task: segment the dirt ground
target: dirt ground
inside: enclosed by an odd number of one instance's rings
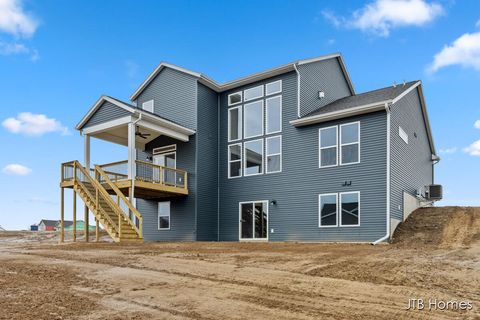
[[[269,243],[150,243],[131,245],[120,245],[108,242],[92,243],[59,243],[55,233],[0,232],[0,319],[308,319],[480,319],[480,208],[451,208],[423,209],[416,212],[398,229],[393,244],[373,246],[369,244]],[[472,303],[473,310],[427,310],[406,310],[409,299],[427,299],[466,301]]]

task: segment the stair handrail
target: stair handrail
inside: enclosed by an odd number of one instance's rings
[[[111,180],[103,169],[98,165],[94,165],[95,170],[100,176],[103,181],[115,192],[116,196],[120,198],[127,206],[132,213],[138,218],[139,222],[139,228],[133,223],[129,217],[124,215],[122,209],[120,208],[122,214],[129,224],[136,230],[140,237],[143,237],[142,233],[143,225],[143,218],[139,211],[134,207],[131,203],[120,190]]]
[[[120,208],[118,207],[108,193],[103,187],[96,179],[92,178],[85,168],[77,161],[75,161],[77,166],[83,174],[89,181],[95,188],[97,190],[101,193],[104,199],[113,211],[118,215],[119,213],[123,215]],[[118,228],[115,224],[108,216],[104,211],[104,215],[108,217],[108,218],[112,224],[112,226],[116,228],[118,231],[120,236],[121,232],[121,224],[118,225]],[[94,199],[93,195],[91,195],[89,191],[88,194]],[[78,176],[77,179],[78,181]]]

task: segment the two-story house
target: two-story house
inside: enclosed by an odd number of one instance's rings
[[[379,242],[388,240],[397,224],[424,201],[426,187],[434,182],[434,165],[439,159],[436,155],[420,80],[356,94],[341,54],[333,54],[291,63],[222,84],[218,83],[204,75],[166,63],[160,63],[126,102],[107,96],[101,96],[76,127],[84,137],[85,160],[62,163],[62,205],[64,188],[71,188],[85,203],[85,213],[90,210],[95,218],[116,241],[160,240],[173,241],[334,241]],[[90,162],[90,138],[95,138],[127,146],[126,160],[108,164],[92,166]]]

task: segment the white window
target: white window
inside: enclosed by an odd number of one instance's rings
[[[266,96],[282,92],[282,80],[280,80],[266,84]]]
[[[242,145],[243,144],[239,143],[238,144],[230,145],[228,148],[228,178],[232,178],[239,177],[242,175]]]
[[[244,100],[245,102],[248,101],[262,97],[263,97],[263,85],[255,87],[245,90],[244,91]]]
[[[276,136],[274,137],[270,137],[266,139],[266,173],[282,172],[282,136]]]
[[[351,123],[340,125],[340,164],[342,165],[360,163],[360,122],[355,122]]]
[[[258,140],[249,141],[244,143],[244,176],[263,174],[263,138]]]
[[[337,204],[338,200],[338,196],[335,192],[330,194],[319,194],[319,227],[334,227],[338,226],[337,215],[338,217],[338,206]]]
[[[282,128],[282,96],[276,96],[266,100],[266,134],[270,134],[274,133],[281,132]]]
[[[402,127],[399,126],[399,135],[403,141],[407,144],[408,144],[408,134],[404,131]]]
[[[142,109],[149,112],[154,113],[154,100],[148,100],[150,101],[146,101],[142,103]]]
[[[340,193],[340,226],[360,226],[360,192],[346,192],[344,193]]]
[[[242,135],[242,110],[241,106],[237,106],[239,107],[230,108],[228,111],[228,140],[229,142],[234,141],[241,139]]]
[[[234,93],[228,95],[228,106],[236,104],[242,102],[242,91]]]
[[[170,201],[165,201],[167,202],[159,202],[158,205],[158,229],[161,230],[169,230],[170,228]]]
[[[337,148],[338,140],[337,136],[338,126],[331,126],[333,127],[321,128],[319,131],[319,167],[321,168],[335,166],[337,165],[338,151],[338,146]]]
[[[263,117],[263,100],[262,100],[244,105],[244,137],[245,139],[263,135],[263,126],[264,122]]]

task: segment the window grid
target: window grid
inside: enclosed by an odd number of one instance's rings
[[[340,137],[340,141],[339,139],[340,145],[340,150],[339,154],[340,158],[340,165],[347,165],[356,164],[360,163],[360,122],[356,121],[358,122],[353,122],[340,125],[340,131],[339,129]],[[356,145],[354,144],[358,145],[358,154],[357,161],[353,162],[348,162],[344,163],[342,155],[343,155],[343,146]],[[342,128],[345,127],[350,126],[352,125],[357,125],[357,141],[348,143],[342,143]]]
[[[266,157],[265,155],[266,163],[266,173],[268,174],[280,172],[282,171],[282,137],[280,134],[279,136],[275,136],[266,138]],[[269,168],[268,161],[269,157],[273,157],[274,156],[279,156],[279,169],[275,171],[270,171]],[[279,152],[277,153],[269,153],[268,151],[268,147],[271,140],[273,140],[274,139],[278,139],[280,140],[279,145]]]
[[[229,179],[242,177],[243,171],[243,156],[242,143],[235,143],[237,144],[232,144],[228,146],[228,177]],[[233,163],[237,163],[239,162],[240,164],[240,174],[237,176],[232,176],[231,170],[231,166]],[[239,155],[239,159],[233,160],[231,159],[232,151],[231,153],[231,148],[235,146],[239,146],[240,150]]]
[[[319,129],[319,167],[322,168],[333,167],[338,165],[338,126],[329,126],[331,127],[327,127]],[[331,148],[335,148],[335,164],[327,165],[322,165],[322,151],[326,149],[333,149]],[[322,132],[334,128],[335,128],[335,143],[331,145],[325,146],[322,147]]]

